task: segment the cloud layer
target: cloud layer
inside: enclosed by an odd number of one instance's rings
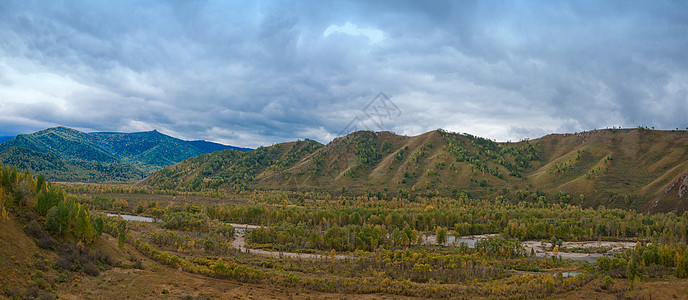
[[[357,119],[374,129],[413,135],[440,128],[502,140],[532,139],[551,132],[570,132],[615,126],[632,127],[643,125],[665,129],[688,128],[688,1],[508,1],[432,1],[430,5],[416,1],[362,2],[325,2],[191,1],[64,1],[3,1],[0,5],[0,135],[26,133],[60,124],[89,131],[138,131],[155,129],[184,139],[204,139],[242,146],[257,146],[304,138],[328,142]],[[402,111],[378,126],[371,123],[363,109],[381,91]]]

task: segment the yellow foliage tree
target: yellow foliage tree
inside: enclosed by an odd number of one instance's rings
[[[3,189],[1,187],[0,190],[0,209],[1,213],[0,220],[9,220],[9,216],[7,211],[5,208],[5,194]]]

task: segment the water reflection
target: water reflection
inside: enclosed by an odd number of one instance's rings
[[[123,214],[118,214],[106,213],[107,216],[113,216],[117,217],[117,216],[121,217],[125,220],[130,221],[152,222],[155,222],[155,219],[148,217],[139,216]]]

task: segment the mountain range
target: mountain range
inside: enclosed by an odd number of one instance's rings
[[[197,156],[153,173],[139,184],[159,188],[193,191],[220,189],[240,190],[247,188],[292,190],[354,195],[366,194],[386,198],[410,198],[418,194],[427,196],[440,195],[455,197],[470,196],[542,201],[555,197],[572,205],[622,207],[643,211],[685,211],[688,206],[685,194],[688,189],[688,131],[663,131],[637,128],[633,129],[604,129],[571,134],[551,134],[538,139],[501,143],[467,134],[461,134],[438,130],[412,137],[386,132],[359,131],[336,139],[326,145],[310,140],[283,143],[246,152],[226,150]]]
[[[64,127],[55,127],[29,134],[21,134],[0,144],[0,160],[3,164],[15,166],[19,169],[26,169],[36,173],[44,174],[48,180],[59,181],[107,182],[116,181],[130,181],[139,180],[152,172],[192,157],[218,150],[234,149],[236,151],[245,151],[251,149],[228,146],[204,141],[185,141],[165,135],[157,131],[131,133],[101,132],[86,133]]]
[[[537,139],[514,142],[497,142],[468,134],[437,130],[416,136],[403,136],[388,132],[359,131],[336,139],[325,145],[309,139],[277,144],[252,150],[203,141],[184,141],[155,131],[132,133],[101,132],[87,133],[64,127],[56,127],[29,134],[17,136],[0,144],[0,162],[43,175],[50,181],[87,182],[133,182],[154,188],[188,191],[263,189],[326,192],[335,195],[372,195],[385,198],[412,198],[416,195],[431,196],[506,198],[545,201],[552,197],[577,205],[633,208],[639,211],[685,211],[688,205],[688,130],[661,131],[644,128],[595,130],[570,134],[552,134]]]

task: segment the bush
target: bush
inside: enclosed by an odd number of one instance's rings
[[[612,278],[608,275],[604,277],[602,281],[603,281],[602,289],[607,289],[611,287],[613,284],[614,283],[613,278]]]
[[[232,272],[233,277],[238,280],[244,282],[258,283],[259,282],[266,277],[264,272],[245,266],[236,266]]]
[[[51,300],[56,298],[51,294],[44,294],[39,298],[42,300]]]
[[[610,258],[605,256],[602,256],[597,258],[597,265],[598,269],[605,272],[610,270],[612,262]]]
[[[98,250],[91,250],[89,253],[89,257],[94,261],[98,262],[98,263],[110,266],[114,265],[114,261],[110,255],[102,251]]]
[[[43,249],[56,250],[58,244],[57,240],[53,238],[50,234],[43,230],[42,226],[38,222],[36,219],[32,219],[24,226],[24,231],[29,235],[37,239],[37,246]]]
[[[37,240],[37,245],[39,248],[51,250],[56,250],[58,245],[58,243],[56,239],[49,235],[44,237]]]
[[[69,244],[63,246],[60,252],[60,256],[56,262],[56,266],[69,271],[74,271],[78,270],[79,266],[78,262],[79,258],[78,252],[73,244]]]
[[[37,284],[32,284],[27,287],[25,295],[25,298],[35,299],[38,298],[40,290]]]
[[[165,216],[163,225],[165,228],[177,230],[188,230],[201,231],[205,232],[209,230],[210,226],[210,220],[205,214],[197,212],[195,213],[191,213],[184,211],[176,212],[170,213]]]
[[[134,261],[133,268],[143,270],[141,269],[145,269],[144,268],[142,264],[142,261],[138,259],[135,259]]]
[[[56,262],[56,266],[65,270],[72,271],[82,271],[87,274],[93,276],[99,275],[99,269],[96,263],[100,263],[108,265],[113,265],[114,263],[111,257],[104,252],[86,249],[81,249],[77,248],[76,244],[69,244],[63,246],[61,250],[60,256]]]
[[[69,258],[62,256],[58,258],[58,259],[56,262],[56,267],[58,267],[64,270],[72,270],[72,262]]]
[[[99,275],[99,271],[98,267],[94,264],[90,262],[89,262],[85,264],[84,263],[83,269],[85,274],[92,276],[97,276]]]
[[[27,223],[24,228],[24,231],[29,235],[35,238],[39,239],[44,237],[44,236],[48,234],[43,230],[41,226],[36,219],[33,219]]]
[[[212,267],[211,268],[216,277],[220,277],[220,278],[228,276],[230,272],[229,268],[223,263],[222,259],[218,259],[216,263],[212,265]]]

